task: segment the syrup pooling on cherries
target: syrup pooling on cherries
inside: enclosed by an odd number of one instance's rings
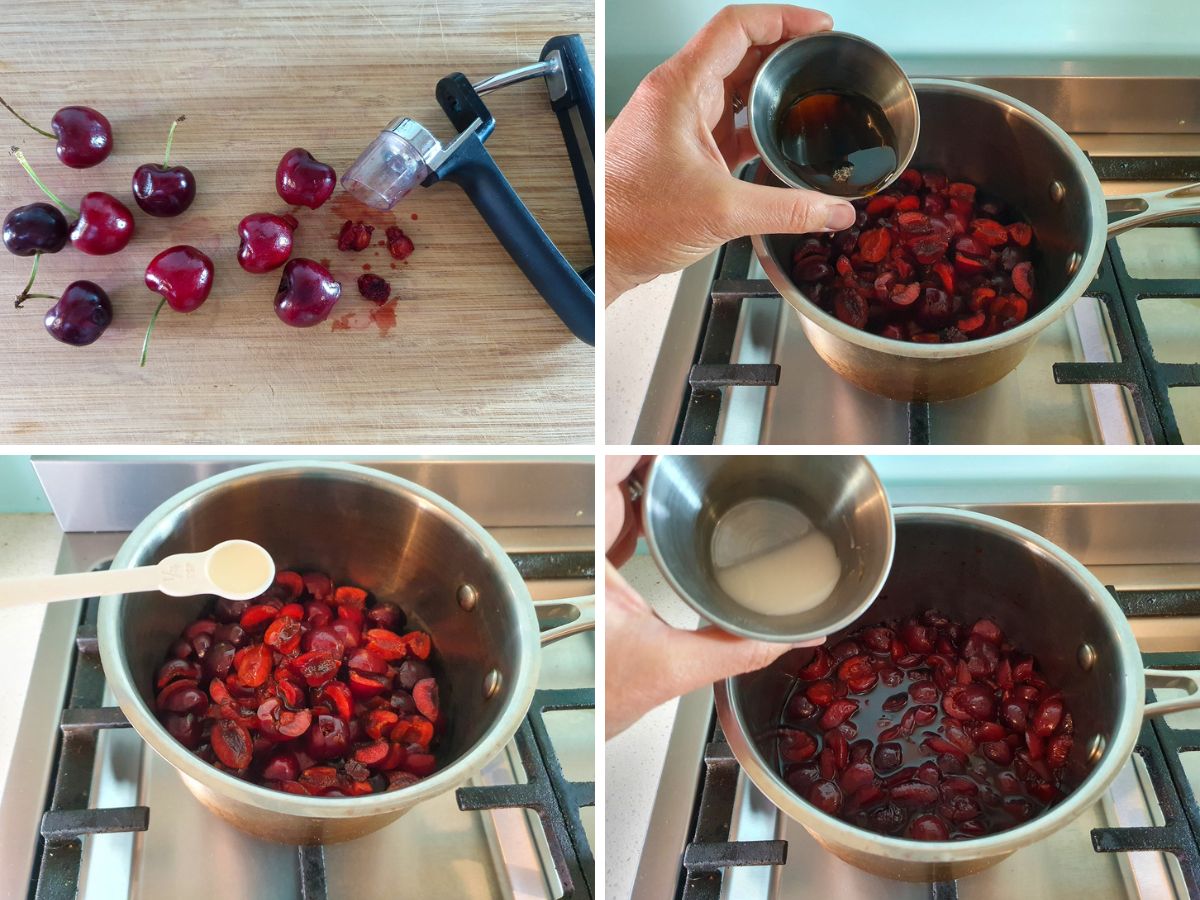
[[[426,632],[405,629],[406,615],[396,604],[376,600],[356,586],[335,586],[325,574],[281,571],[270,589],[251,602],[216,599],[171,645],[155,679],[156,711],[165,728],[190,751],[222,770],[255,783],[291,793],[316,796],[357,796],[405,787],[436,771],[436,738],[445,724],[440,712],[438,682],[429,661],[433,643]]]
[[[949,181],[944,174],[906,169],[890,188],[868,199],[852,201],[858,213],[855,225],[841,232],[804,237],[793,252],[791,276],[811,301],[847,325],[895,340],[923,343],[953,343],[987,337],[1014,328],[1039,310],[1033,268],[1034,236],[1032,228],[995,201],[978,195],[974,184]]]
[[[968,627],[930,609],[919,616],[860,629],[830,647],[822,647],[795,673],[797,680],[784,705],[775,749],[777,768],[795,791],[823,811],[870,831],[921,840],[968,839],[1007,830],[1043,812],[1068,793],[1067,761],[1073,744],[1073,724],[1060,693],[1047,683],[1034,658],[1013,647],[995,623],[985,618]]]

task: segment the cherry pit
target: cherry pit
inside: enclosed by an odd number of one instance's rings
[[[324,797],[352,797],[404,788],[437,771],[437,738],[444,730],[432,640],[424,630],[406,630],[407,615],[395,604],[374,598],[359,586],[335,585],[326,573],[281,571],[265,594],[249,602],[217,599],[171,643],[154,683],[156,713],[168,732],[189,750],[224,772],[266,787],[295,794]]]
[[[925,841],[965,840],[1007,830],[1031,819],[1060,801],[1071,790],[1070,763],[1074,739],[1073,720],[1060,691],[1047,681],[1034,657],[1016,648],[992,619],[982,618],[969,627],[932,609],[918,615],[858,629],[828,648],[821,647],[791,674],[797,679],[784,705],[775,745],[780,773],[800,796],[824,812],[872,832]]]

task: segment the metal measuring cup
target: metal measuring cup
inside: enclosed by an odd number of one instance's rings
[[[767,641],[798,642],[824,637],[857,620],[879,593],[891,568],[894,539],[892,512],[883,486],[870,463],[862,456],[663,456],[656,458],[646,473],[641,501],[643,529],[652,558],[679,596],[705,619],[736,635]],[[769,615],[748,609],[726,593],[717,581],[713,539],[723,515],[747,500],[778,500],[799,510],[832,541],[843,570],[830,596],[810,610],[784,615]],[[753,543],[772,540],[770,535],[742,534],[748,554],[770,549]]]
[[[821,186],[805,182],[783,151],[780,139],[780,121],[798,98],[819,91],[856,94],[879,105],[894,133],[897,161],[894,171],[881,183],[875,185],[869,193],[876,193],[894,181],[908,165],[916,149],[919,133],[919,111],[915,92],[908,78],[895,60],[875,44],[853,34],[831,31],[799,37],[780,46],[762,64],[753,80],[748,105],[749,126],[753,140],[764,163],[788,186],[823,191]],[[836,194],[847,199],[857,199],[868,194]]]

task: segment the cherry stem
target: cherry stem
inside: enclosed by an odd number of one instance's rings
[[[34,254],[34,262],[27,282],[21,292],[16,298],[14,304],[17,309],[21,308],[25,300],[32,296],[30,292],[36,278],[40,264],[41,252]]]
[[[1,97],[0,104],[11,113],[19,120],[34,131],[48,138],[55,139],[55,135],[40,128],[34,125],[19,113]]]
[[[154,312],[151,319],[144,337],[139,367],[145,367],[147,359],[148,346],[158,317],[162,309],[166,302],[165,296],[159,303]]]
[[[175,133],[177,126],[185,120],[187,116],[181,115],[174,120],[170,127],[168,135],[164,157],[163,167],[166,168],[169,162],[170,155]]]
[[[66,204],[58,197],[42,182],[26,159],[19,147],[14,146],[9,148],[11,154],[25,170],[39,188],[54,202],[74,218],[78,218],[81,213]]]

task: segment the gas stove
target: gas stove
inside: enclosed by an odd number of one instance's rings
[[[594,895],[594,638],[589,632],[544,647],[538,695],[514,742],[469,785],[422,804],[390,826],[356,841],[303,849],[273,844],[244,835],[207,812],[184,786],[179,776],[130,729],[105,684],[96,646],[95,599],[48,608],[0,812],[0,895],[38,898],[255,898],[387,897],[411,883],[433,897],[590,898]],[[477,519],[512,557],[537,600],[590,594],[594,583],[593,464],[589,462],[462,461],[365,463],[408,478],[439,493]],[[136,523],[155,506],[188,484],[249,461],[198,462],[35,460],[35,466],[65,533],[57,571],[79,571],[106,565]]]
[[[1200,810],[1194,793],[1200,782],[1200,763],[1190,751],[1200,745],[1200,713],[1182,713],[1143,723],[1135,753],[1101,800],[1066,828],[980,874],[951,883],[917,884],[890,881],[858,870],[822,848],[804,828],[778,811],[741,772],[716,722],[710,688],[658,710],[608,744],[608,795],[655,797],[635,812],[608,810],[608,895],[639,900],[722,898],[756,900],[827,897],[849,900],[1003,900],[1014,897],[1065,900],[1200,900]],[[1129,619],[1148,666],[1200,669],[1200,562],[1194,537],[1200,527],[1200,495],[1177,501],[1147,501],[1133,497],[1062,500],[1069,491],[1048,488],[1043,491],[979,484],[937,490],[888,488],[894,505],[934,503],[968,508],[1015,522],[1049,538],[1084,563],[1115,595]],[[640,555],[622,571],[672,625],[693,626],[696,620],[665,586],[651,559]],[[635,752],[650,773],[635,783],[622,761]],[[651,750],[656,732],[664,738]]]
[[[800,318],[768,281],[746,238],[736,241],[684,272],[633,438],[633,444],[1086,444],[1187,443],[1200,441],[1200,218],[1194,216],[1134,229],[1110,241],[1098,277],[1067,315],[1045,330],[1020,366],[995,385],[969,398],[940,404],[896,402],[865,392],[840,378],[818,357],[800,328]],[[1200,181],[1200,79],[1189,77],[976,77],[906,62],[910,75],[955,77],[984,84],[1028,102],[1064,127],[1089,155],[1107,195],[1147,192]]]

